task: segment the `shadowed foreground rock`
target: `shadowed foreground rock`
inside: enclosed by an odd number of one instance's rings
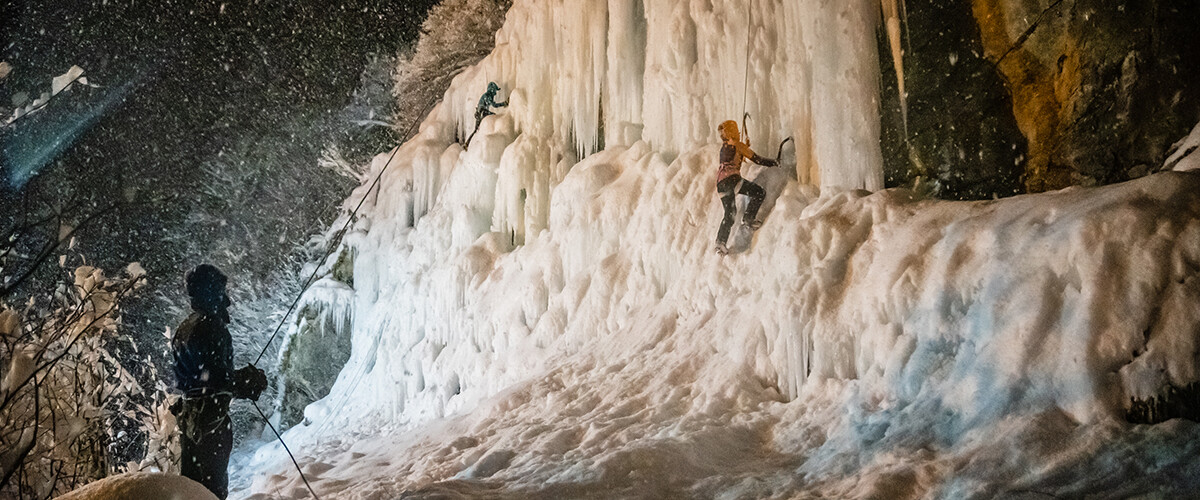
[[[201,500],[216,500],[215,496],[202,485],[185,477],[171,474],[153,473],[127,473],[108,477],[91,483],[61,496],[56,500],[119,500],[142,499]]]

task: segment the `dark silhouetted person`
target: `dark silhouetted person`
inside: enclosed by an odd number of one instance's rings
[[[466,145],[469,146],[483,119],[494,114],[491,108],[507,107],[508,101],[496,103],[495,99],[500,87],[494,82],[489,82],[487,90],[481,97],[477,105],[475,116],[476,122],[474,130],[467,140]]]
[[[182,406],[178,414],[178,425],[181,432],[181,475],[201,483],[219,498],[226,498],[228,485],[227,468],[232,445],[232,427],[228,412],[231,398],[257,399],[268,383],[263,371],[251,365],[234,371],[232,341],[226,326],[230,319],[227,309],[231,303],[226,294],[227,278],[214,266],[203,264],[186,274],[186,286],[194,312],[180,325],[171,341],[178,389],[183,393]]]

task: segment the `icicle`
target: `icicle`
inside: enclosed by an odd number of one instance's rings
[[[896,75],[900,102],[905,140],[907,142],[908,133],[907,124],[907,98],[905,89],[901,42],[900,40],[901,26],[899,14],[903,0],[881,0],[882,9],[892,55],[894,70]]]

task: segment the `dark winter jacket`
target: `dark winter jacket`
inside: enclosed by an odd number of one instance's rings
[[[490,108],[497,107],[505,107],[509,104],[505,102],[496,103],[495,99],[499,88],[491,85],[488,88],[487,92],[481,96],[477,106],[476,115],[477,120],[493,114]]]
[[[177,386],[187,397],[200,397],[222,393],[232,394],[233,382],[233,358],[232,339],[226,327],[226,320],[218,315],[209,313],[194,312],[178,328],[172,340]]]
[[[773,159],[761,157],[751,150],[748,144],[740,141],[740,134],[736,122],[730,120],[721,123],[718,129],[724,142],[720,152],[720,166],[718,170],[717,179],[718,184],[724,179],[733,175],[740,175],[740,168],[744,160],[748,159],[760,165],[771,167],[776,166],[777,162]]]
[[[228,315],[221,313],[194,312],[179,327],[172,340],[172,346],[177,387],[188,399],[220,395],[246,399],[256,399],[266,386],[265,374],[260,370],[251,366],[235,371],[233,367],[233,357],[232,340],[226,326]]]

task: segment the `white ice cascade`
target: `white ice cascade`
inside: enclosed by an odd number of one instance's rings
[[[464,137],[470,133],[475,103],[489,80],[498,82],[514,102],[508,111],[521,141],[536,137],[548,143],[531,145],[556,160],[594,152],[598,146],[629,146],[641,139],[668,159],[716,140],[715,127],[721,120],[740,119],[744,110],[752,115],[748,124],[754,144],[766,156],[773,156],[778,142],[789,135],[797,138],[797,177],[803,182],[830,187],[880,189],[882,185],[878,114],[879,66],[874,34],[880,13],[877,3],[857,0],[836,3],[822,0],[771,1],[719,0],[708,2],[645,2],[641,0],[515,2],[491,56],[456,80],[441,111],[455,117]],[[746,109],[742,110],[745,72],[749,71]],[[749,33],[749,61],[745,61]],[[561,179],[561,170],[550,175]]]
[[[565,281],[620,246],[624,220],[637,207],[635,198],[620,200],[613,213],[581,213],[561,196],[575,189],[584,194],[620,175],[621,166],[597,156],[586,169],[596,185],[560,186],[581,155],[592,155],[603,144],[610,152],[602,158],[627,158],[653,170],[645,174],[662,177],[655,189],[701,195],[692,202],[688,223],[706,226],[685,236],[710,238],[709,168],[694,169],[697,151],[716,142],[715,124],[741,116],[743,82],[748,71],[749,134],[764,156],[774,156],[774,146],[785,136],[796,137],[795,174],[801,181],[831,189],[883,187],[878,139],[878,62],[874,34],[879,5],[868,1],[752,1],[748,19],[745,1],[690,2],[585,1],[514,1],[492,55],[459,76],[413,140],[399,148],[362,225],[370,231],[348,238],[358,257],[354,270],[358,309],[352,362],[373,366],[384,345],[412,363],[439,364],[441,349],[491,349],[516,326],[520,337],[560,334],[563,311],[550,311],[551,322],[541,322]],[[552,269],[536,269],[518,293],[533,295],[516,318],[496,318],[493,311],[471,311],[471,294],[502,254],[542,234],[558,220],[563,262]],[[393,367],[407,388],[380,400],[394,400],[399,413],[416,397],[441,416],[443,404],[465,384],[487,394],[529,373],[508,364],[493,366],[511,377],[462,378],[482,367],[449,369],[448,388],[437,394],[427,390],[428,366]],[[489,81],[500,83],[510,104],[499,116],[485,120],[468,153],[453,141],[471,134],[475,102]],[[669,258],[648,270],[661,282],[675,273],[678,265]],[[419,237],[405,229],[431,218],[428,234]],[[681,153],[689,156],[684,173],[669,165]],[[333,391],[356,387],[360,380],[348,380]],[[372,169],[379,172],[389,155],[380,155]],[[341,378],[368,376],[349,370]],[[666,205],[641,210],[671,211]],[[749,61],[744,60],[749,29]],[[404,296],[400,305],[385,299]]]
[[[1116,421],[1127,399],[1200,380],[1196,340],[1200,335],[1200,174],[1173,171],[1121,185],[977,202],[924,201],[903,190],[882,190],[876,42],[880,4],[874,1],[754,0],[747,26],[747,0],[655,1],[515,0],[491,56],[459,75],[413,139],[375,160],[370,171],[384,174],[376,192],[360,186],[346,204],[368,198],[344,244],[353,258],[352,292],[335,286],[337,302],[352,301],[351,356],[328,396],[305,409],[306,421],[286,433],[287,442],[324,459],[345,485],[390,466],[398,469],[352,498],[392,498],[402,489],[460,475],[540,488],[558,481],[613,487],[645,470],[704,489],[694,497],[763,497],[807,486],[797,478],[848,482],[831,497],[879,497],[858,469],[892,470],[896,456],[932,465],[895,480],[929,489],[940,473],[977,467],[1004,480],[1040,474],[1056,478],[1054,468],[1029,468],[1026,460],[1058,460],[1057,448],[1004,446],[998,427],[1020,437],[1047,421],[1082,433],[1107,432],[1084,424]],[[789,171],[748,167],[742,171],[768,191],[758,234],[736,231],[729,257],[711,251],[722,210],[714,194],[717,122],[741,117],[746,28],[750,27],[749,133],[766,157],[782,137],[795,136],[797,149],[784,155]],[[455,141],[471,134],[475,102],[493,80],[511,104],[485,121],[467,150]],[[765,495],[740,475],[744,462],[762,459],[760,470],[779,470]],[[374,450],[363,436],[395,437],[402,452]],[[264,447],[260,458],[291,467],[285,456]],[[1096,440],[1079,440],[1078,456],[1092,456]],[[255,488],[264,493],[280,489],[273,476]],[[462,416],[433,432],[431,421],[452,415]],[[996,462],[972,462],[977,453],[994,453]],[[943,498],[968,498],[949,485]]]

